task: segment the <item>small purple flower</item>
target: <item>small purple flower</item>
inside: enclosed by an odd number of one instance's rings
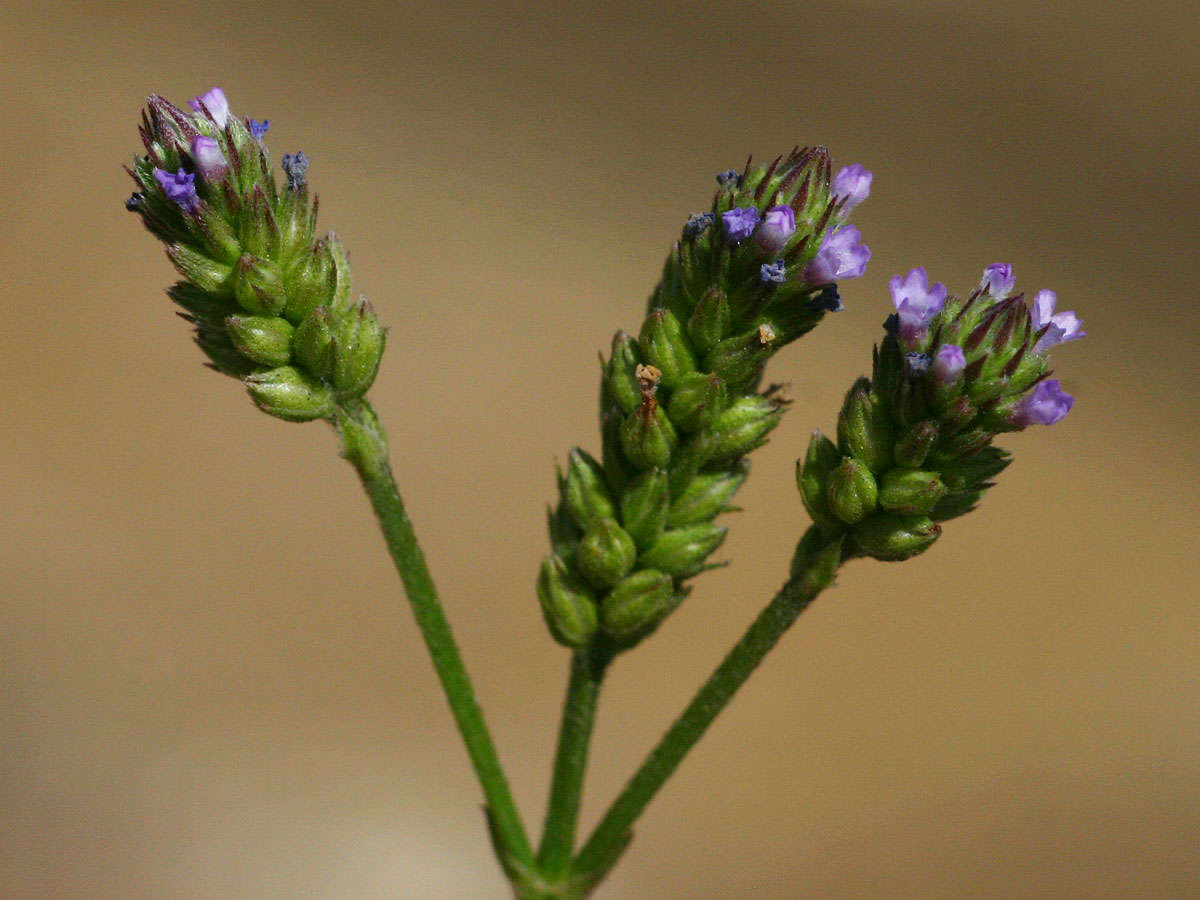
[[[200,174],[207,180],[218,178],[225,172],[227,165],[218,141],[212,138],[197,134],[193,137],[191,145],[191,155]]]
[[[732,209],[722,213],[722,222],[727,240],[736,243],[748,237],[753,233],[759,222],[760,216],[757,208],[751,206]]]
[[[268,131],[270,126],[270,120],[264,120],[260,121],[253,119],[248,119],[247,122],[250,133],[255,140],[261,141]]]
[[[1025,396],[1015,409],[1011,417],[1012,423],[1023,427],[1033,424],[1052,425],[1064,418],[1073,406],[1074,398],[1061,390],[1059,380],[1053,379],[1040,382],[1031,393]]]
[[[928,371],[931,365],[932,359],[929,355],[918,352],[908,352],[904,356],[906,374],[911,378],[916,378]]]
[[[910,343],[922,334],[925,327],[943,306],[947,295],[946,286],[940,283],[929,286],[927,273],[922,266],[911,270],[903,280],[898,274],[890,280],[889,285],[894,305],[897,311],[901,337]]]
[[[980,290],[984,291],[994,298],[1003,299],[1011,293],[1015,285],[1015,277],[1011,264],[1005,263],[994,263],[985,267],[980,284]]]
[[[127,211],[136,212],[141,210],[143,199],[142,194],[134,191],[125,202],[124,206]]]
[[[717,183],[723,186],[728,183],[733,182],[735,187],[740,187],[742,182],[741,174],[736,169],[729,169],[716,174]]]
[[[1082,330],[1082,323],[1073,311],[1054,314],[1057,297],[1054,291],[1043,289],[1034,296],[1032,307],[1032,317],[1034,328],[1040,330],[1048,325],[1046,332],[1035,345],[1035,352],[1043,353],[1058,344],[1085,337],[1087,333]]]
[[[772,208],[767,211],[755,236],[756,242],[767,256],[777,256],[786,245],[796,229],[794,212],[790,206],[780,205]]]
[[[188,101],[188,105],[197,112],[207,111],[219,128],[224,128],[227,122],[229,114],[229,106],[223,90],[218,87],[214,87],[203,94]]]
[[[288,184],[288,189],[294,192],[299,191],[306,183],[306,176],[310,162],[302,151],[297,151],[296,155],[286,154],[282,157],[281,165],[285,172]]]
[[[711,212],[707,213],[696,213],[690,214],[683,228],[683,234],[688,237],[692,237],[697,236],[705,231],[712,225],[715,220],[715,215]]]
[[[947,384],[957,379],[965,367],[966,363],[964,352],[961,347],[953,344],[943,344],[934,355],[931,368],[934,378],[943,384]]]
[[[781,259],[769,264],[763,264],[760,268],[760,280],[765,283],[785,283],[787,279],[786,272],[786,263]]]
[[[173,174],[161,169],[155,168],[154,174],[164,193],[168,199],[175,202],[187,211],[194,211],[200,202],[194,185],[195,174],[185,172],[182,168]]]
[[[834,177],[832,184],[832,193],[835,199],[844,199],[842,212],[847,213],[868,198],[873,177],[872,173],[860,164],[856,163],[842,168]]]
[[[861,242],[861,234],[857,227],[846,225],[827,232],[816,255],[808,264],[804,273],[804,280],[809,284],[818,285],[862,276],[871,256],[871,250]]]

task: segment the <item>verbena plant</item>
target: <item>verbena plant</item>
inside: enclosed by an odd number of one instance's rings
[[[215,87],[180,109],[158,96],[149,98],[140,129],[145,151],[129,170],[138,188],[125,204],[166,247],[182,279],[168,289],[212,367],[241,381],[260,410],[285,421],[329,421],[368,494],[486,798],[487,819],[497,857],[520,898],[581,898],[590,895],[628,846],[635,821],[703,733],[795,619],[851,558],[903,561],[926,550],[941,534],[941,523],[971,511],[1010,457],[992,444],[997,434],[1062,420],[1074,402],[1049,375],[1051,348],[1084,335],[1073,312],[1055,313],[1055,294],[1043,289],[1027,305],[1007,264],[987,265],[979,285],[959,300],[919,268],[890,282],[894,311],[872,356],[871,375],[852,384],[838,417],[836,440],[816,432],[797,468],[798,492],[814,523],[799,540],[785,582],[661,739],[584,842],[576,834],[589,742],[602,680],[611,662],[646,639],[685,598],[723,540],[727,528],[716,523],[749,473],[748,456],[766,441],[788,405],[778,385],[764,386],[764,368],[775,353],[842,308],[837,284],[863,274],[871,254],[848,217],[869,194],[872,174],[858,164],[834,172],[824,148],[796,149],[768,164],[721,172],[709,211],[687,216],[636,335],[618,331],[601,377],[599,455],[575,447],[558,475],[558,500],[549,513],[550,551],[537,573],[536,592],[549,633],[570,651],[570,671],[545,823],[536,848],[526,833],[389,466],[385,433],[367,398],[384,352],[385,334],[370,303],[353,295],[348,257],[334,234],[317,238],[304,153],[282,156],[283,182],[278,184],[264,140],[269,124],[232,115],[223,91]]]

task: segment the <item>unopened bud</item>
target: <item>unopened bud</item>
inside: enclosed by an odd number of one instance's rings
[[[275,367],[286,365],[291,360],[291,348],[294,329],[286,320],[275,317],[233,315],[224,320],[232,343],[243,356],[261,365]]]
[[[596,601],[591,591],[570,574],[562,560],[555,556],[544,561],[539,572],[537,592],[547,626],[556,640],[569,647],[584,647],[590,640],[597,629],[598,614]]]
[[[829,504],[827,487],[830,474],[843,458],[835,444],[818,430],[813,432],[804,460],[797,460],[796,476],[798,488],[805,506],[816,525],[833,526],[839,522]]]
[[[182,276],[195,286],[208,293],[219,293],[227,288],[232,273],[232,268],[216,261],[207,256],[181,244],[175,244],[167,248],[167,254],[171,261]]]
[[[649,395],[639,408],[625,418],[621,427],[621,444],[627,458],[639,469],[662,469],[667,467],[678,441],[673,425],[653,397]]]
[[[724,339],[716,344],[705,357],[705,369],[719,375],[735,390],[756,385],[768,360],[778,348],[776,332],[772,326],[763,324],[748,332]]]
[[[946,495],[948,489],[940,479],[938,473],[913,469],[895,468],[884,473],[880,478],[879,491],[879,505],[889,512],[911,515],[928,515],[940,499]]]
[[[278,418],[290,421],[307,421],[328,416],[333,410],[333,393],[319,380],[293,366],[284,366],[247,376],[244,381],[252,399],[261,410]]]
[[[663,385],[670,388],[683,376],[696,370],[696,360],[687,338],[679,321],[672,312],[664,308],[651,310],[644,323],[638,340],[648,361],[660,370]]]
[[[682,432],[690,433],[712,425],[725,409],[728,397],[728,391],[724,381],[718,375],[693,372],[681,378],[672,392],[667,408],[672,423]]]
[[[889,416],[879,399],[871,390],[870,382],[866,379],[860,379],[848,394],[838,421],[838,436],[840,448],[845,455],[853,456],[863,462],[874,472],[879,473],[891,467],[893,452],[893,427]]]
[[[706,353],[721,340],[728,336],[731,326],[731,312],[727,296],[721,288],[714,285],[701,298],[688,322],[688,332],[695,350],[701,354]]]
[[[650,569],[642,569],[628,576],[616,586],[604,600],[600,612],[601,623],[606,631],[618,640],[627,640],[635,638],[652,628],[671,610],[674,591],[672,578],[664,573]]]
[[[938,423],[933,420],[926,420],[914,424],[901,433],[893,450],[893,460],[898,466],[917,467],[921,465],[938,439],[939,431]]]
[[[727,528],[708,523],[665,531],[650,549],[644,552],[638,560],[640,566],[652,568],[676,577],[688,577],[700,571],[706,558],[720,546],[727,532]]]
[[[659,468],[642,473],[627,486],[621,497],[621,521],[624,528],[634,540],[637,547],[643,549],[652,545],[662,532],[667,522],[669,497],[667,473]]]
[[[668,528],[676,528],[708,522],[725,509],[728,503],[747,477],[749,470],[748,463],[743,462],[731,470],[694,476],[683,491],[671,504],[667,519]]]
[[[333,368],[331,374],[332,383],[339,393],[352,396],[361,396],[372,384],[376,375],[384,349],[385,333],[369,301],[363,298],[358,305],[340,312],[337,317],[335,335]]]
[[[314,309],[310,315],[302,321],[295,330],[293,341],[293,349],[297,359],[307,370],[320,377],[327,377],[332,373],[334,362],[334,325],[332,316],[327,307],[322,306]]]
[[[606,518],[597,520],[586,532],[580,541],[576,559],[580,571],[593,587],[603,590],[611,587],[629,573],[637,558],[637,549],[631,536],[614,520]]]
[[[332,297],[333,262],[328,252],[327,241],[321,240],[303,254],[290,272],[287,281],[287,303],[282,315],[298,326],[316,307],[330,304]]]
[[[590,455],[576,446],[569,454],[565,481],[563,487],[563,496],[568,510],[579,527],[586,530],[599,520],[605,518],[614,518],[616,514],[615,506],[606,483],[605,474],[599,463]]]
[[[941,527],[925,516],[909,516],[881,513],[870,517],[857,525],[852,533],[854,541],[866,554],[883,561],[902,561],[923,552],[937,539],[941,532]]]
[[[829,474],[828,485],[829,507],[838,518],[847,524],[854,524],[861,521],[875,510],[878,496],[878,487],[875,478],[863,463],[851,457],[847,457]]]
[[[613,337],[611,357],[605,367],[605,374],[607,390],[612,400],[627,414],[632,412],[641,404],[642,392],[636,375],[636,371],[642,360],[635,341],[627,332],[620,331]]]
[[[257,315],[272,316],[278,315],[284,308],[286,300],[282,279],[278,267],[269,260],[244,253],[234,266],[232,283],[235,297],[239,305],[249,312]]]
[[[770,399],[756,395],[738,399],[719,417],[712,427],[712,440],[708,450],[710,460],[734,459],[743,456],[765,443],[769,434],[778,424],[781,417],[780,407]]]

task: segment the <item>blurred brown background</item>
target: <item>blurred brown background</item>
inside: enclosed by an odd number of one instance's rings
[[[994,259],[1014,262],[1022,288],[1053,287],[1091,335],[1058,351],[1059,372],[1079,402],[1065,423],[1008,438],[1017,460],[977,513],[954,523],[931,553],[900,567],[857,562],[797,625],[651,808],[604,895],[611,898],[1200,897],[1200,606],[1197,602],[1197,366],[1198,10],[1186,2],[1002,3],[324,4],[192,3],[16,3],[0,14],[3,78],[0,382],[6,403],[0,473],[0,894],[5,898],[488,898],[506,893],[485,839],[477,789],[363,496],[324,426],[291,426],[257,414],[235,383],[208,373],[162,292],[174,276],[159,248],[122,209],[141,98],[155,90],[180,102],[219,83],[239,114],[271,119],[273,152],[306,151],[323,216],[353,252],[357,280],[393,331],[374,397],[390,429],[396,467],[530,828],[539,826],[567,657],[545,634],[532,593],[554,460],[574,442],[595,448],[595,355],[617,326],[632,327],[683,217],[709,202],[715,171],[811,142],[875,170],[874,196],[855,215],[875,256],[866,277],[843,286],[847,309],[775,361],[773,377],[791,380],[798,402],[757,462],[725,553],[734,566],[711,575],[654,639],[615,666],[602,706],[584,819],[589,825],[779,581],[805,516],[792,488],[792,465],[813,426],[831,427],[842,391],[866,366],[888,304],[886,279],[919,263],[960,292]]]

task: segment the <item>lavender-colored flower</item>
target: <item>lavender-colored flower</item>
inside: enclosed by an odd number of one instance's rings
[[[712,225],[715,220],[715,214],[710,213],[696,213],[690,214],[683,228],[683,234],[688,237],[694,237],[704,232]]]
[[[268,131],[270,126],[270,120],[264,120],[260,121],[253,119],[248,119],[248,127],[252,137],[256,140],[261,141]]]
[[[931,369],[935,379],[944,384],[952,382],[957,379],[965,367],[966,363],[964,352],[961,347],[953,344],[942,344],[934,355]]]
[[[227,122],[229,114],[229,106],[223,90],[219,87],[214,87],[203,94],[188,101],[189,107],[198,112],[207,111],[219,128],[224,128]]]
[[[1034,328],[1039,330],[1044,327],[1049,326],[1034,348],[1035,352],[1043,353],[1058,344],[1085,337],[1087,333],[1082,330],[1082,323],[1073,311],[1054,314],[1057,297],[1054,291],[1043,289],[1035,295],[1032,305],[1032,317]]]
[[[757,208],[750,206],[735,208],[722,213],[722,222],[727,240],[731,242],[739,242],[752,234],[759,223],[760,215]]]
[[[786,205],[780,205],[772,208],[766,212],[755,236],[756,242],[766,255],[775,256],[780,253],[796,230],[795,215],[791,207]]]
[[[227,165],[218,141],[212,138],[197,134],[193,138],[191,145],[191,155],[200,174],[207,180],[218,178],[225,172]]]
[[[979,288],[995,299],[1003,299],[1011,293],[1015,285],[1015,276],[1011,264],[1005,263],[993,263],[985,267]]]
[[[717,174],[716,177],[718,184],[723,185],[733,182],[734,186],[741,187],[741,173],[734,169],[729,169]]]
[[[167,198],[175,202],[188,211],[194,210],[199,205],[199,199],[194,185],[195,175],[186,172],[181,168],[174,174],[155,167],[154,173],[155,177]]]
[[[783,283],[787,281],[786,270],[786,263],[781,259],[772,263],[760,265],[760,280],[765,283]]]
[[[302,151],[297,151],[296,155],[286,154],[282,157],[281,165],[285,172],[288,183],[288,188],[293,191],[299,191],[306,183],[306,176],[310,161]]]
[[[1012,423],[1023,427],[1033,424],[1052,425],[1064,418],[1073,406],[1074,398],[1060,389],[1060,382],[1056,379],[1041,381],[1030,394],[1026,395],[1016,408],[1011,417]]]
[[[834,177],[832,184],[832,193],[835,199],[845,199],[842,208],[843,213],[848,212],[868,198],[873,177],[872,173],[860,164],[856,163],[842,168]]]
[[[890,280],[889,286],[897,313],[901,337],[907,341],[912,341],[921,335],[929,322],[944,305],[947,293],[945,285],[939,282],[929,286],[927,273],[923,267],[912,269],[904,279],[897,275]]]
[[[808,264],[804,273],[804,280],[809,284],[818,285],[862,276],[871,256],[871,250],[861,242],[861,233],[856,227],[847,225],[827,231],[816,255]]]

